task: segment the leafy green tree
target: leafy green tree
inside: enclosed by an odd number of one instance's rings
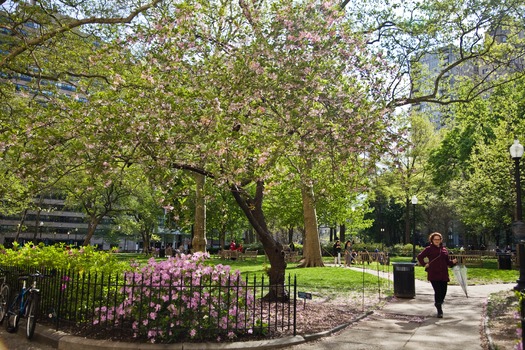
[[[283,165],[279,169],[283,176],[276,176],[275,180],[269,180],[267,195],[267,199],[263,205],[263,209],[266,214],[269,225],[273,230],[287,231],[288,240],[284,243],[290,244],[293,240],[294,231],[299,230],[303,236],[301,240],[304,240],[304,225],[301,199],[299,190],[290,169]]]
[[[242,233],[246,231],[249,227],[246,217],[241,210],[231,194],[231,192],[215,185],[211,185],[207,183],[207,214],[206,218],[207,226],[207,237],[217,241],[220,247],[224,247],[229,240],[233,239],[238,242],[242,240]]]
[[[389,246],[393,246],[404,241],[405,235],[405,222],[404,218],[405,212],[405,207],[404,203],[399,203],[394,198],[372,197],[370,205],[374,210],[367,213],[365,213],[365,218],[373,222],[372,226],[365,229],[364,233],[371,237],[372,242],[380,242]],[[372,192],[372,195],[377,195],[376,193]]]
[[[513,166],[508,150],[514,138],[523,138],[523,125],[522,116],[524,111],[523,98],[523,83],[520,79],[512,86],[501,86],[484,98],[479,98],[468,104],[454,106],[454,122],[448,124],[442,144],[432,154],[430,160],[435,169],[434,180],[457,210],[460,219],[478,236],[484,235],[487,231],[492,233],[490,238],[498,241],[501,232],[509,232],[514,210],[515,196]]]
[[[36,0],[27,2],[17,1],[0,1],[0,10],[3,19],[2,26],[9,35],[4,37],[0,45],[5,54],[0,61],[0,71],[5,73],[22,74],[40,79],[50,79],[54,81],[60,78],[61,74],[81,76],[80,70],[76,70],[74,65],[69,65],[70,62],[78,63],[86,52],[80,52],[76,55],[63,56],[67,52],[74,52],[73,48],[69,46],[73,43],[87,42],[91,43],[95,41],[91,35],[101,36],[100,28],[106,30],[109,35],[116,26],[123,24],[134,25],[140,25],[137,19],[142,14],[163,1],[155,0],[147,2],[128,0],[119,1],[111,6],[101,3],[81,3],[57,2]],[[61,63],[57,58],[65,58]],[[48,70],[43,67],[52,68]],[[59,74],[49,74],[54,72]]]
[[[317,196],[316,206],[318,210],[319,224],[330,227],[340,227],[339,238],[343,242],[346,238],[346,231],[347,225],[350,230],[349,234],[357,232],[368,227],[372,223],[364,219],[364,214],[368,209],[368,202],[365,197],[369,190],[368,168],[366,163],[358,157],[352,161],[345,162],[335,167],[330,164],[334,159],[327,159],[326,162],[320,162],[318,168],[319,174],[315,183],[315,192]]]
[[[309,204],[311,171],[301,159],[315,156],[318,149],[328,155],[331,149],[338,157],[365,153],[372,155],[387,145],[389,133],[384,133],[387,122],[382,101],[381,76],[372,74],[372,70],[385,67],[385,63],[361,50],[362,41],[350,32],[340,12],[325,5],[281,4],[273,8],[257,8],[242,1],[238,7],[218,1],[208,7],[192,8],[189,3],[178,9],[177,18],[154,18],[159,24],[154,31],[141,37],[156,38],[138,67],[114,77],[114,90],[92,96],[89,107],[102,106],[106,99],[133,99],[134,103],[112,106],[111,115],[135,116],[136,128],[122,127],[123,121],[115,120],[116,127],[132,132],[134,138],[141,140],[141,151],[154,159],[157,167],[172,167],[196,171],[215,178],[230,187],[269,251],[280,251],[279,246],[269,235],[261,208],[265,177],[271,172],[279,157],[287,156],[301,176],[304,185],[305,203]],[[284,265],[281,257],[270,257],[273,268],[280,272],[270,278],[281,278]],[[307,230],[317,237],[317,227],[314,214]],[[255,190],[251,195],[242,188],[255,183]],[[330,25],[339,27],[339,37],[334,37]],[[215,21],[213,26],[203,20],[203,14]],[[177,20],[178,26],[163,26],[164,21],[171,23]],[[158,15],[166,16],[169,12],[159,8]],[[230,21],[241,14],[244,21]],[[348,52],[356,52],[356,56],[349,56]],[[304,10],[312,14],[305,17]]]
[[[141,151],[152,157],[157,167],[170,167],[199,172],[231,188],[233,194],[257,232],[271,261],[270,279],[278,286],[282,280],[285,264],[279,252],[283,248],[271,237],[262,208],[266,178],[274,170],[279,158],[286,157],[301,178],[307,237],[312,237],[311,258],[320,258],[312,183],[314,168],[307,166],[307,158],[319,160],[333,153],[334,164],[343,163],[367,155],[359,165],[372,164],[377,152],[384,149],[390,140],[389,126],[381,88],[384,75],[373,75],[373,71],[385,68],[384,62],[362,50],[363,41],[351,32],[340,12],[326,5],[275,3],[273,8],[257,7],[242,1],[239,7],[219,2],[194,8],[189,4],[179,7],[176,18],[165,17],[171,9],[163,8],[151,18],[160,24],[153,31],[140,37],[155,38],[137,67],[113,81],[115,89],[105,95],[116,101],[118,94],[127,101],[133,98],[134,104],[113,106],[112,114],[135,116],[134,120],[141,127],[131,129],[135,138],[141,139]],[[91,99],[91,105],[103,104],[102,94]],[[333,25],[338,27],[338,37],[333,36]],[[129,40],[139,40],[140,36],[131,36]],[[177,23],[177,26],[165,26],[164,23]],[[213,27],[206,20],[213,19]]]
[[[115,216],[118,212],[124,211],[122,204],[125,198],[129,197],[131,193],[130,187],[125,184],[124,176],[111,179],[111,178],[104,182],[93,173],[83,173],[77,172],[74,176],[63,179],[57,187],[59,190],[66,194],[66,206],[74,209],[78,209],[86,214],[88,226],[83,245],[90,245],[91,238],[93,237],[98,227],[103,221],[107,217]]]
[[[163,2],[145,12],[144,22],[111,32],[104,26],[89,27],[103,44],[70,36],[67,43],[71,50],[58,51],[63,58],[77,46],[82,49],[80,56],[90,59],[57,60],[69,64],[74,74],[64,75],[64,79],[78,79],[79,96],[89,96],[89,103],[51,98],[46,111],[31,104],[31,111],[23,110],[24,130],[36,131],[41,144],[37,146],[35,133],[28,139],[36,144],[29,154],[37,155],[39,150],[55,150],[44,158],[55,166],[57,178],[78,166],[89,164],[98,171],[106,161],[116,169],[138,163],[151,176],[166,169],[182,169],[204,175],[222,187],[230,189],[270,254],[272,283],[281,284],[285,265],[279,253],[282,246],[272,237],[264,210],[263,199],[282,163],[286,162],[301,193],[306,241],[306,267],[321,264],[317,227],[317,205],[325,199],[351,203],[353,195],[337,196],[341,189],[336,186],[325,194],[322,190],[329,181],[339,181],[346,177],[356,190],[365,186],[360,180],[373,167],[381,154],[395,143],[392,113],[387,107],[415,102],[415,98],[406,98],[407,90],[398,90],[408,71],[393,72],[384,57],[394,58],[405,67],[430,47],[431,39],[450,13],[430,3],[421,7],[422,25],[418,32],[415,21],[400,20],[397,33],[384,25],[381,39],[387,40],[386,56],[379,46],[368,45],[376,38],[356,34],[356,26],[366,29],[366,17],[352,23],[344,17],[367,12],[343,13],[331,3],[303,2],[299,3],[279,2],[219,1],[203,2],[188,1],[180,3]],[[343,219],[345,214],[323,204],[319,210],[326,210],[326,220],[336,217]],[[429,45],[399,47],[417,40]],[[175,177],[162,185],[168,189],[177,181]],[[438,14],[433,21],[423,16],[433,11]],[[417,101],[439,99],[431,94]],[[55,72],[65,72],[64,67],[56,65]],[[40,125],[39,129],[29,129],[28,125]],[[122,49],[123,43],[129,43],[128,50]],[[377,6],[375,10],[382,11],[387,7]]]
[[[410,220],[411,200],[412,196],[416,195],[419,199],[421,205],[422,200],[428,193],[432,193],[431,183],[432,173],[428,163],[428,156],[431,150],[437,146],[438,137],[433,125],[427,116],[415,113],[411,113],[407,119],[407,137],[404,143],[404,147],[400,147],[393,151],[388,158],[384,160],[374,187],[378,201],[378,205],[382,205],[392,199],[404,208],[403,223],[404,221],[404,236],[403,240],[405,244],[411,242],[411,226],[412,224]]]
[[[158,234],[159,220],[170,213],[169,208],[163,208],[162,205],[164,194],[161,190],[155,188],[145,174],[141,174],[134,172],[134,185],[129,196],[125,197],[120,204],[121,210],[113,214],[114,221],[113,228],[117,228],[118,233],[127,235],[134,239],[142,241],[144,252],[149,253],[152,239]]]

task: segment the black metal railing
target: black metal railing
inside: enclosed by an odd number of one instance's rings
[[[184,341],[206,341],[264,337],[278,337],[284,335],[296,335],[296,310],[297,280],[289,276],[284,286],[270,286],[264,277],[233,277],[225,274],[222,280],[213,280],[211,276],[203,275],[186,279],[175,280],[171,277],[164,279],[160,276],[145,278],[139,273],[109,274],[59,270],[54,270],[51,277],[38,281],[42,297],[39,322],[51,324],[55,329],[86,337],[110,339],[128,339],[169,343]],[[17,276],[34,272],[36,268],[5,267],[11,290],[19,290]],[[279,302],[266,297],[277,290],[280,295]],[[40,272],[52,274],[43,268]]]

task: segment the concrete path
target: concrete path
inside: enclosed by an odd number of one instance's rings
[[[491,293],[512,289],[515,284],[508,284],[468,286],[468,299],[460,286],[449,285],[446,299],[443,307],[444,317],[440,319],[436,317],[436,310],[434,306],[432,285],[428,282],[416,280],[415,287],[416,294],[415,298],[395,298],[382,309],[360,321],[329,337],[325,337],[315,341],[285,348],[291,350],[319,350],[323,349],[338,350],[346,349],[359,350],[393,350],[397,349],[416,350],[426,349],[447,350],[479,350],[483,349],[481,344],[484,321],[482,317],[487,298]]]

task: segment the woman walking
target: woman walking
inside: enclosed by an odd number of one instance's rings
[[[336,237],[336,241],[333,246],[334,256],[334,265],[339,266],[341,266],[341,243],[339,239],[337,238]]]
[[[448,267],[454,266],[458,261],[455,259],[450,260],[448,250],[443,245],[442,240],[442,236],[439,232],[430,233],[429,240],[430,244],[416,257],[420,265],[425,266],[425,270],[427,271],[427,278],[431,283],[434,290],[434,296],[435,306],[437,310],[437,317],[442,319],[443,315],[442,305],[446,296],[448,283],[450,280],[448,272]]]

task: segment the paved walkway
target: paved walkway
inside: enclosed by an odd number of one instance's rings
[[[460,286],[449,285],[447,296],[443,308],[444,316],[441,320],[437,318],[433,298],[433,289],[429,282],[416,280],[415,284],[416,298],[395,298],[380,310],[331,337],[325,337],[315,341],[295,346],[284,348],[296,350],[319,350],[323,349],[338,350],[342,349],[363,350],[394,350],[398,349],[419,350],[427,348],[439,350],[482,350],[481,333],[483,329],[484,321],[482,317],[487,298],[491,293],[512,289],[515,284],[507,284],[472,286],[468,287],[468,299]]]
[[[469,299],[459,286],[449,286],[447,297],[443,306],[444,316],[441,320],[436,317],[436,311],[433,305],[433,290],[428,282],[416,280],[415,286],[416,298],[395,298],[384,307],[352,325],[336,333],[327,332],[309,337],[296,336],[281,339],[221,344],[211,343],[188,343],[164,345],[158,344],[144,344],[113,342],[80,338],[57,332],[37,326],[34,342],[43,342],[59,349],[91,350],[98,349],[134,349],[155,350],[159,349],[170,350],[222,349],[235,350],[259,348],[257,349],[320,350],[324,349],[337,350],[347,349],[358,350],[394,350],[398,349],[417,350],[428,348],[439,350],[481,350],[481,333],[483,329],[483,308],[490,293],[513,289],[514,284],[468,286]],[[24,336],[23,331],[16,335],[10,334],[8,336]],[[392,278],[392,274],[384,274],[385,278]],[[362,267],[356,269],[362,272]]]

